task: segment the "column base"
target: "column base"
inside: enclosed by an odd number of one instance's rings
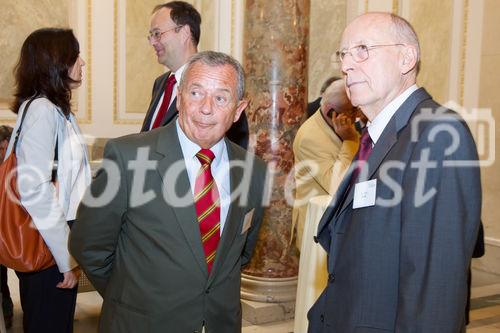
[[[295,308],[295,301],[284,302],[282,303],[266,303],[246,300],[242,299],[241,301],[242,305],[242,317],[245,321],[249,322],[253,325],[256,325],[274,322],[278,322],[288,320],[294,318]]]
[[[241,298],[247,300],[268,303],[278,303],[295,302],[298,277],[276,278],[269,278],[252,276],[244,273],[242,273],[241,282]]]
[[[500,262],[500,238],[485,237],[485,251],[486,255],[481,258],[473,259],[472,262],[472,268],[482,271],[495,274],[500,275],[500,265],[497,264]]]

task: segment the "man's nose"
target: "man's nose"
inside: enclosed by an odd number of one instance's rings
[[[341,71],[345,73],[348,71],[353,69],[355,64],[355,60],[354,62],[351,52],[347,52],[344,57],[341,63]]]
[[[211,114],[213,109],[212,102],[212,100],[210,96],[205,96],[201,102],[201,106],[200,109],[203,114]]]

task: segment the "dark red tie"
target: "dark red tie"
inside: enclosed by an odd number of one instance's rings
[[[215,258],[216,251],[220,238],[220,205],[219,194],[215,180],[212,175],[211,170],[211,164],[215,157],[214,153],[209,149],[201,149],[196,155],[201,164],[200,169],[196,178],[194,196],[195,207],[197,215],[202,242],[208,270],[209,275]]]
[[[353,172],[351,178],[351,184],[354,184],[357,180],[361,171],[365,166],[366,162],[368,159],[372,151],[372,140],[366,127],[362,134],[360,139],[360,143],[358,153],[358,157],[356,161],[356,168]]]
[[[150,128],[152,129],[156,128],[160,126],[161,126],[163,119],[168,109],[169,103],[171,99],[174,86],[176,83],[175,75],[171,74],[167,80],[166,84],[162,103],[156,117],[152,127]]]

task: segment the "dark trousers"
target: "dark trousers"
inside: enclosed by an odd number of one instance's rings
[[[60,273],[56,265],[39,272],[27,273],[16,272],[19,279],[19,287],[22,310],[23,310],[23,325],[25,333],[69,333],[73,332],[73,323],[76,303],[77,291],[77,287],[70,289],[64,289],[56,288],[56,285],[63,280],[63,274]]]
[[[1,288],[1,292],[4,299],[9,298],[10,298],[10,291],[8,286],[8,282],[7,269],[5,266],[1,265],[0,266],[0,272]]]
[[[9,328],[11,327],[13,315],[13,304],[12,300],[10,296],[10,291],[8,285],[7,267],[0,265],[0,273],[1,297],[1,304],[6,327]]]

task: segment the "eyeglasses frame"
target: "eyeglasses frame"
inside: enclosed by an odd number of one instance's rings
[[[157,31],[149,32],[149,34],[147,37],[148,41],[151,42],[152,42],[153,39],[156,42],[160,41],[164,34],[173,30],[177,30],[174,32],[178,33],[183,26],[184,25],[178,25],[174,27],[163,31]]]
[[[335,52],[336,56],[337,62],[341,63],[344,61],[346,54],[350,54],[352,59],[357,63],[360,63],[365,61],[369,59],[369,50],[374,49],[381,47],[400,46],[404,46],[407,44],[401,43],[396,43],[392,44],[379,44],[369,45],[361,44],[353,46],[343,51],[340,50]],[[353,56],[352,52],[350,51],[352,50],[359,47],[363,47],[366,49],[366,53],[367,55],[365,59],[357,60],[355,59],[358,57]]]

